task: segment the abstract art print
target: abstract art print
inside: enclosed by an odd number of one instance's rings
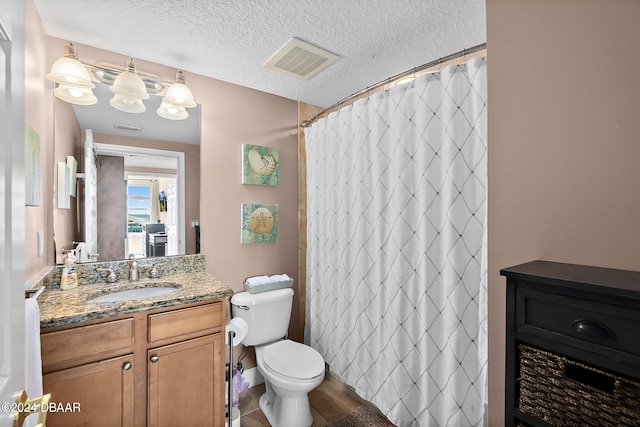
[[[241,206],[241,217],[242,225],[241,244],[276,242],[278,237],[278,204],[245,204],[244,202]]]
[[[242,156],[243,160],[242,169],[242,184],[249,184],[279,186],[279,150],[274,148],[267,147],[248,144],[242,144]]]

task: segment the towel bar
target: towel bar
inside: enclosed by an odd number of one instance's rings
[[[37,298],[41,295],[45,288],[45,286],[42,286],[42,287],[34,289],[25,289],[25,299],[30,298]]]

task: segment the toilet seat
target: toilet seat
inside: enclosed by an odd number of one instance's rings
[[[269,345],[264,348],[263,361],[268,368],[278,374],[289,378],[303,380],[311,379],[323,373],[325,368],[322,356],[314,349],[306,345],[289,340],[283,340]]]

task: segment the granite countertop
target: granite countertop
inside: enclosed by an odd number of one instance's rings
[[[111,284],[106,283],[90,284],[84,284],[69,290],[62,290],[58,287],[47,288],[38,298],[41,329],[49,328],[154,309],[229,297],[234,293],[229,287],[205,272],[191,272],[163,276],[158,279],[142,279],[137,282],[121,281]],[[181,285],[176,291],[158,296],[127,301],[103,303],[88,302],[88,300],[110,293],[136,288],[166,286],[171,286],[172,284]]]

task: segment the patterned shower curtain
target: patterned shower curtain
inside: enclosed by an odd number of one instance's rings
[[[487,153],[486,58],[476,58],[465,64],[450,66],[439,73],[424,75],[408,85],[393,88],[335,112],[306,129],[307,159],[307,300],[305,341],[323,355],[332,372],[377,406],[399,426],[477,426],[483,423],[486,380],[486,239]]]

